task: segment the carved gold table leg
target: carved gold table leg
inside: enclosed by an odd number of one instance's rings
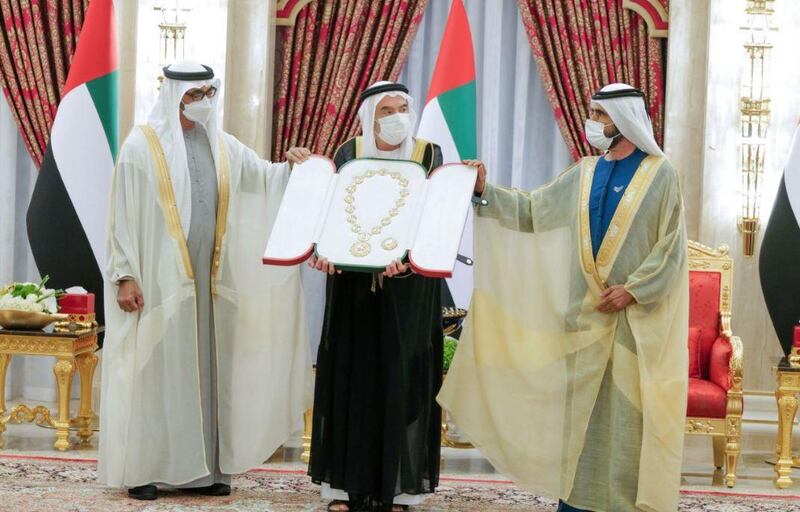
[[[93,418],[92,401],[92,385],[93,377],[99,358],[94,352],[87,352],[76,357],[76,362],[80,379],[80,404],[78,414],[78,425],[79,429],[77,434],[82,444],[88,443],[93,434],[92,425]]]
[[[56,441],[54,447],[60,451],[65,451],[70,448],[69,435],[70,418],[69,417],[69,404],[72,378],[74,371],[74,365],[72,357],[62,357],[57,359],[54,369],[58,390],[58,417],[54,423],[56,430]]]
[[[780,400],[781,394],[779,390],[780,389],[776,389],[775,394],[776,403],[778,404],[778,429],[777,433],[775,451],[776,455],[776,463],[773,467],[773,469],[776,474],[776,479],[780,476],[779,472],[780,466],[777,462],[780,460],[782,450],[783,434],[783,421],[781,420],[780,405]],[[780,378],[778,380],[780,383]]]
[[[0,448],[4,448],[4,440],[2,434],[6,431],[5,422],[1,419],[5,414],[6,410],[5,393],[6,380],[7,370],[12,356],[8,354],[0,354]]]
[[[777,393],[780,429],[780,453],[775,469],[778,476],[775,482],[776,487],[783,489],[787,488],[792,485],[791,473],[793,460],[792,453],[792,426],[797,412],[798,404],[794,391],[785,389],[780,374],[779,377],[779,388]]]
[[[306,411],[304,415],[304,431],[302,437],[302,445],[303,451],[301,455],[301,461],[307,464],[310,462],[311,446],[313,419],[313,408]]]
[[[11,354],[0,354],[0,417],[6,412],[5,391],[7,371],[11,360]]]

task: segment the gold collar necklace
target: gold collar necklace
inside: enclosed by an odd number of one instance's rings
[[[384,228],[389,226],[405,204],[410,193],[408,189],[409,181],[398,172],[391,172],[385,169],[377,171],[370,170],[361,175],[354,177],[350,185],[345,189],[347,193],[344,198],[347,221],[351,226],[351,231],[356,235],[357,241],[352,245],[350,250],[351,254],[357,257],[365,257],[371,252],[372,248],[369,242],[372,237],[380,235]],[[398,198],[385,216],[373,227],[369,231],[365,231],[358,220],[355,202],[355,194],[359,186],[369,179],[376,176],[389,177],[397,183],[400,189]],[[398,246],[397,240],[391,236],[382,241],[381,246],[385,251],[391,251]]]

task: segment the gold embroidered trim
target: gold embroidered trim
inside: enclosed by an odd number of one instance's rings
[[[414,148],[412,152],[410,160],[423,164],[424,155],[426,147],[430,144],[428,141],[421,139],[416,139]]]
[[[416,139],[415,144],[410,160],[415,161],[422,164],[426,147],[431,143],[423,139]],[[362,137],[355,137],[355,158],[362,158]]]
[[[227,227],[227,218],[229,205],[230,187],[230,173],[229,160],[226,146],[221,136],[219,142],[220,171],[219,180],[219,197],[217,209],[216,221],[215,242],[212,263],[212,292],[216,295],[216,280],[219,272],[221,260],[221,250]]]
[[[596,261],[592,253],[591,235],[589,219],[589,202],[594,172],[599,157],[584,158],[581,164],[581,189],[579,211],[580,236],[579,241],[581,258],[584,272],[593,278],[594,282],[599,285],[601,290],[605,288],[605,282],[609,275],[623,242],[626,238],[634,218],[663,161],[662,157],[648,156],[641,163],[622,198],[599,249]]]
[[[185,272],[188,278],[194,280],[194,276],[185,235],[181,223],[174,193],[164,152],[157,135],[150,126],[145,125],[141,128],[147,140],[159,182],[159,192],[161,205],[170,236],[178,243],[182,258]]]
[[[579,201],[579,235],[578,240],[583,270],[587,280],[591,277],[591,281],[587,281],[590,287],[593,282],[601,292],[605,287],[605,285],[598,275],[592,250],[591,235],[589,217],[589,201],[594,172],[599,157],[585,157],[581,162],[580,196]]]
[[[617,257],[623,241],[625,240],[637,212],[664,159],[657,156],[648,156],[643,160],[623,195],[619,205],[612,218],[611,222],[598,252],[596,264],[599,276],[604,282],[608,277],[612,267]]]
[[[354,137],[353,139],[349,139],[344,142],[337,147],[333,154],[333,158],[335,159],[337,153],[347,144],[352,140],[355,139]]]

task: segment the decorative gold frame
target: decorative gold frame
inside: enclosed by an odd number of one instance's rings
[[[690,271],[716,272],[720,274],[720,311],[721,335],[729,340],[732,348],[732,353],[729,365],[729,372],[731,387],[727,393],[727,408],[725,418],[686,417],[685,433],[713,436],[714,464],[720,470],[724,464],[726,468],[725,480],[727,487],[734,487],[736,479],[736,470],[741,447],[740,441],[743,406],[743,346],[740,338],[732,334],[731,323],[733,259],[729,255],[728,245],[721,245],[716,250],[690,240],[688,251],[688,262]]]

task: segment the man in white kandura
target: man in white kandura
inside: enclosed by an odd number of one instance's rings
[[[121,150],[113,184],[109,241],[110,261],[106,276],[106,339],[103,357],[99,480],[109,486],[127,487],[131,498],[156,499],[158,486],[167,486],[207,495],[230,495],[230,476],[262,463],[290,436],[311,401],[311,370],[298,267],[262,266],[261,255],[288,179],[289,164],[275,164],[259,159],[253,151],[222,130],[217,113],[220,82],[209,67],[185,60],[165,68],[160,95],[145,125],[134,128]]]
[[[611,84],[593,95],[585,133],[590,143],[605,153],[602,157],[585,157],[549,184],[530,193],[493,186],[485,182],[485,169],[480,169],[476,190],[489,204],[479,207],[475,227],[475,289],[466,328],[438,399],[457,424],[499,471],[514,477],[524,487],[562,501],[559,511],[630,512],[675,512],[679,491],[688,377],[688,283],[687,246],[678,176],[656,144],[642,92],[626,84]]]

